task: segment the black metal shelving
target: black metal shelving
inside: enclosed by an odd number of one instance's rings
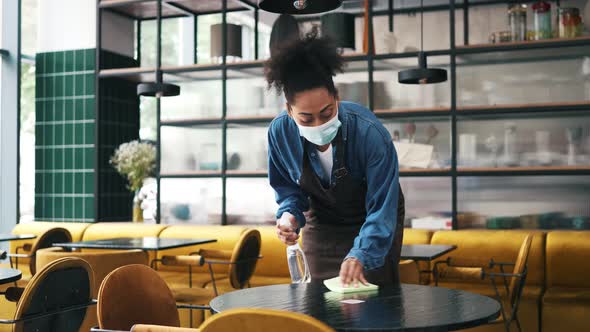
[[[457,181],[458,177],[481,176],[531,176],[590,175],[590,167],[524,167],[490,168],[466,168],[457,166],[457,123],[461,118],[534,115],[540,116],[590,112],[590,101],[559,103],[465,106],[457,106],[457,67],[482,64],[487,62],[500,63],[535,61],[546,59],[558,59],[590,53],[590,37],[495,44],[469,45],[469,7],[509,4],[511,0],[489,0],[457,2],[450,0],[448,4],[425,6],[423,11],[449,11],[449,49],[425,50],[426,56],[448,56],[451,104],[445,107],[406,109],[382,109],[374,110],[377,116],[383,119],[448,117],[451,127],[451,164],[449,168],[435,169],[401,169],[399,175],[403,177],[450,177],[451,184],[453,228],[457,229]],[[208,6],[219,6],[214,9],[194,10],[199,0],[170,1],[162,0],[97,0],[97,32],[101,26],[101,11],[108,10],[138,21],[138,42],[141,22],[154,19],[153,11],[158,1],[162,1],[164,18],[195,17],[195,32],[198,16],[221,13],[223,22],[222,45],[225,54],[227,34],[225,27],[228,13],[236,11],[252,11],[255,22],[254,26],[255,60],[228,64],[224,55],[220,64],[198,64],[196,57],[197,42],[195,33],[195,65],[161,67],[167,81],[193,81],[218,80],[222,82],[222,117],[164,120],[158,117],[157,122],[158,132],[162,126],[187,127],[198,128],[203,126],[218,125],[222,132],[222,165],[220,171],[204,171],[157,174],[158,187],[161,179],[180,178],[220,178],[222,182],[222,223],[226,224],[226,179],[231,178],[266,178],[268,173],[259,171],[248,172],[227,170],[227,130],[229,125],[244,124],[268,125],[274,116],[227,117],[227,80],[238,74],[259,77],[263,75],[264,60],[259,58],[257,43],[259,15],[254,0],[228,0],[208,1]],[[355,71],[368,72],[368,107],[374,106],[373,73],[380,70],[400,70],[388,67],[387,60],[416,58],[417,52],[388,54],[359,54],[345,55],[348,62],[367,62]],[[109,69],[97,70],[97,88],[99,79],[117,77],[138,82],[154,79],[155,68],[137,68]],[[455,16],[460,9],[463,13],[464,46],[457,46],[455,40]],[[374,10],[371,1],[369,13],[369,31],[372,31],[372,17],[390,15],[389,10]],[[395,9],[394,15],[420,12],[420,7]],[[305,16],[300,21],[318,21],[320,16]],[[98,31],[98,45],[96,49],[100,49],[100,34]],[[97,52],[97,68],[99,68],[99,52]],[[142,55],[138,52],[138,63]],[[157,161],[160,166],[160,154]],[[363,12],[356,12],[357,17]]]

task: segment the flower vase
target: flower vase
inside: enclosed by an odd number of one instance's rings
[[[138,197],[138,195],[139,191],[137,191],[133,200],[132,221],[135,223],[139,223],[143,222],[143,211],[141,207],[141,202]]]

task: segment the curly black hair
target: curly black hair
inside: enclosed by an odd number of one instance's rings
[[[344,59],[332,39],[327,36],[320,37],[316,26],[303,37],[278,45],[265,65],[265,76],[269,89],[275,88],[278,94],[283,92],[288,102],[292,103],[296,93],[324,86],[334,96],[339,96],[332,78],[338,72],[342,72],[344,65]]]

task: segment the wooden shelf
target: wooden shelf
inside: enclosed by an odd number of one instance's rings
[[[175,172],[160,173],[160,177],[163,178],[186,178],[211,177],[221,177],[221,171],[217,170],[208,171],[206,170],[199,170],[195,171]]]
[[[544,103],[503,104],[493,105],[486,105],[464,106],[457,107],[457,115],[471,115],[486,114],[490,115],[526,113],[549,113],[575,111],[590,111],[590,101],[579,101],[575,102],[566,102]]]
[[[514,175],[569,175],[567,174],[576,175],[590,174],[590,166],[518,166],[516,167],[458,167],[457,170],[458,175],[470,175],[474,176],[483,175],[505,175],[507,176]]]
[[[230,123],[255,123],[270,122],[277,116],[275,115],[255,115],[253,116],[231,116],[225,117],[229,124]]]
[[[226,172],[227,176],[234,177],[267,177],[269,173],[265,170],[253,171],[231,170],[227,170]]]
[[[450,168],[430,169],[407,168],[403,168],[399,170],[399,174],[402,176],[446,176],[450,175],[451,170]]]
[[[222,120],[220,117],[216,117],[212,118],[205,118],[185,119],[163,120],[159,123],[163,126],[170,126],[187,127],[201,125],[220,124]]]
[[[450,107],[431,107],[429,108],[411,108],[389,109],[378,109],[373,112],[378,116],[414,116],[412,115],[422,116],[426,114],[431,115],[447,115],[444,113],[450,113]]]
[[[99,78],[122,78],[131,81],[137,82],[154,81],[155,79],[155,68],[141,67],[133,67],[129,68],[103,69],[99,71]]]
[[[162,3],[162,18],[186,17],[198,14],[205,14],[221,12],[221,1],[187,0],[164,0]],[[134,19],[151,19],[155,18],[157,9],[155,0],[150,1],[142,0],[101,0],[99,4],[100,8],[104,9],[108,9]],[[236,1],[228,1],[228,11],[244,10],[248,10],[248,8]],[[254,2],[249,5],[255,6]]]
[[[568,44],[573,44],[570,46],[574,46],[578,44],[582,45],[587,43],[590,47],[590,36],[581,36],[583,37],[569,38],[556,38],[534,41],[521,41],[513,42],[493,43],[489,43],[457,46],[456,48],[457,52],[461,53],[475,51],[493,52],[494,49],[503,50],[529,48],[538,48],[568,46]]]

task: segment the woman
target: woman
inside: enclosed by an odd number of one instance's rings
[[[325,279],[339,276],[344,287],[365,283],[385,284],[398,282],[398,267],[403,231],[403,196],[399,187],[397,156],[390,135],[370,110],[354,103],[340,101],[332,77],[343,68],[344,60],[331,40],[324,37],[319,38],[315,30],[302,38],[279,46],[266,64],[265,74],[268,85],[285,94],[287,110],[276,117],[269,127],[269,181],[275,191],[278,204],[277,219],[288,219],[290,226],[277,222],[277,234],[286,245],[295,244],[304,225],[303,247],[313,279]]]

